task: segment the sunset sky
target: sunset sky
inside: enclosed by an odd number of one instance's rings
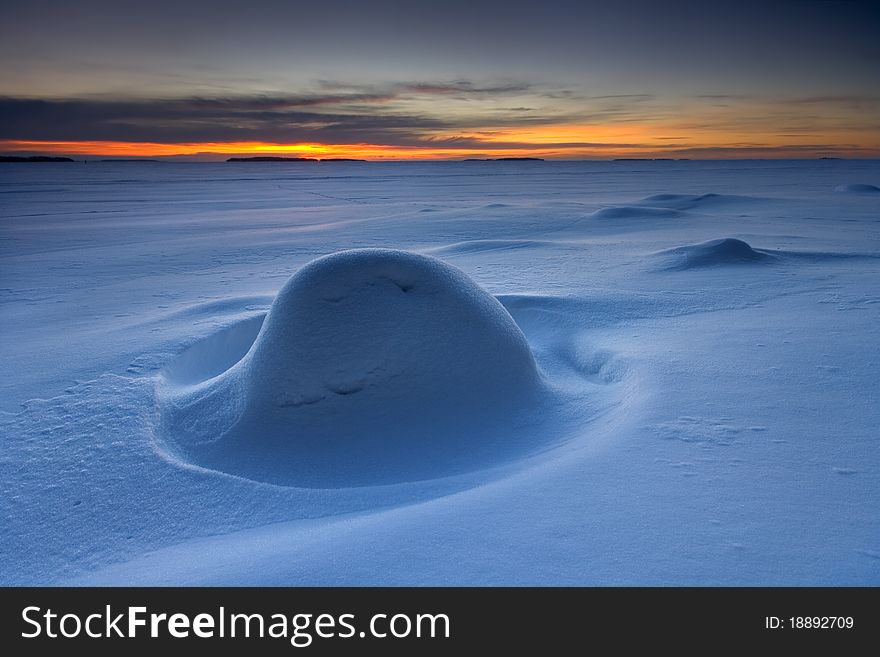
[[[0,26],[0,152],[135,157],[179,157],[210,160],[248,154],[379,159],[434,159],[525,156],[567,159],[630,157],[880,157],[880,11],[875,3],[814,1],[746,2],[597,2],[448,0],[440,2],[248,0],[235,2],[37,0],[1,4]]]

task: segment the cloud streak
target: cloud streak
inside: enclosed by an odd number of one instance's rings
[[[431,131],[475,127],[473,119],[404,107],[426,96],[456,99],[508,97],[526,92],[531,86],[524,83],[481,85],[464,80],[443,83],[409,82],[374,88],[325,83],[325,93],[273,94],[157,99],[128,99],[86,98],[52,99],[0,97],[0,140],[114,140],[180,142],[237,140],[261,140],[281,142],[319,141],[330,143],[368,142],[395,145],[419,144]],[[534,114],[524,119],[517,110],[494,110],[493,124],[524,123],[544,123],[560,119],[556,115],[544,117]]]
[[[698,155],[753,152],[782,154],[847,151],[853,154],[880,154],[880,137],[875,118],[880,99],[873,95],[837,95],[782,98],[710,94],[675,99],[646,93],[591,95],[581,90],[549,87],[520,81],[480,82],[460,79],[448,81],[408,81],[370,86],[323,80],[316,83],[316,92],[237,95],[204,95],[159,99],[95,97],[53,98],[0,97],[0,142],[95,143],[105,142],[179,145],[232,143],[275,144],[373,145],[378,149],[479,150],[537,152],[554,156],[654,153]],[[811,143],[796,143],[807,137]]]

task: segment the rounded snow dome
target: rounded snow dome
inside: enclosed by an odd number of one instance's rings
[[[280,290],[248,352],[240,361],[219,375],[195,384],[169,388],[163,427],[181,456],[199,465],[261,481],[310,487],[341,487],[420,480],[491,466],[529,448],[514,429],[529,423],[528,409],[542,389],[538,367],[524,335],[502,304],[461,271],[435,258],[391,249],[360,249],[340,252],[314,260],[296,273]]]
[[[279,292],[248,358],[248,402],[265,410],[324,403],[329,406],[350,403],[342,398],[364,394],[376,402],[380,399],[429,408],[445,402],[467,403],[477,392],[483,398],[505,393],[509,387],[536,377],[536,364],[523,334],[501,304],[460,271],[436,259],[401,251],[373,249],[345,251],[315,260],[294,275]]]

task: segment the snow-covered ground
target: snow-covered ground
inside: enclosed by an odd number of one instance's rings
[[[7,164],[0,169],[0,529],[0,584],[743,584],[880,585],[880,162],[823,160],[762,162],[174,163]],[[301,271],[313,259],[341,250],[379,247],[322,260]]]

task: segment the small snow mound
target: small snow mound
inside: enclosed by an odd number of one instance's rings
[[[604,220],[652,219],[674,218],[680,215],[676,210],[667,208],[624,206],[614,206],[597,210],[591,216],[597,219]]]
[[[876,193],[880,193],[880,187],[870,184],[842,184],[834,188],[834,192],[842,193],[871,194]]]
[[[737,207],[757,202],[767,202],[768,199],[759,199],[754,197],[713,193],[708,193],[696,195],[667,193],[663,193],[646,197],[639,201],[639,205],[649,207],[672,209],[683,211],[689,210],[712,209],[722,210],[729,206]]]
[[[496,240],[474,240],[461,242],[425,249],[424,252],[436,255],[453,255],[478,253],[486,251],[493,251],[540,247],[554,244],[554,242],[535,240],[494,239]]]
[[[769,260],[772,256],[762,251],[753,249],[749,244],[741,240],[733,238],[722,238],[691,245],[687,245],[662,251],[657,254],[664,262],[662,269],[673,270],[681,270],[717,266],[755,263]]]
[[[693,195],[665,193],[645,197],[642,202],[646,204],[674,203],[691,202],[704,202],[722,198],[721,195],[714,193],[708,193],[700,195]]]
[[[164,428],[176,456],[204,467],[271,483],[312,487],[344,487],[420,480],[488,467],[529,448],[508,438],[509,422],[542,391],[540,373],[525,337],[503,306],[461,271],[432,257],[388,249],[358,249],[325,256],[306,265],[280,290],[247,354],[225,372],[200,383],[182,386],[169,382]],[[213,374],[215,369],[200,363],[199,370]]]

